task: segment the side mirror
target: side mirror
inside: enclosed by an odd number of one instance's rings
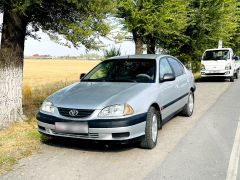
[[[239,60],[239,57],[238,56],[234,56],[234,58],[233,59],[237,61]]]
[[[87,74],[85,73],[81,73],[80,76],[80,80]]]
[[[165,75],[164,73],[163,80],[162,78],[161,82],[171,81],[174,81],[175,79],[175,75],[171,73],[166,73]]]

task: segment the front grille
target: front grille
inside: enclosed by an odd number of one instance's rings
[[[64,133],[56,132],[56,131],[52,129],[53,130],[51,130],[53,134],[63,136],[67,136],[77,138],[88,138],[86,139],[91,138],[89,139],[94,138],[99,138],[99,134],[97,133],[82,134],[78,134],[68,133]]]
[[[58,110],[60,114],[61,115],[66,117],[79,118],[85,118],[91,115],[94,111],[95,110],[81,109],[76,109],[64,108],[60,108],[59,106]],[[75,112],[74,115],[69,111],[73,111]]]
[[[225,73],[206,73],[206,75],[225,75]]]

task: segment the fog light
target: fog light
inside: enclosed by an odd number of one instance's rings
[[[230,71],[228,71],[224,73],[226,74],[224,75],[229,75],[230,73]]]
[[[45,127],[43,127],[39,125],[38,124],[38,128],[41,130],[45,131],[46,130]]]
[[[207,74],[205,72],[201,72],[202,76],[203,75]]]
[[[130,133],[129,132],[126,132],[122,133],[112,133],[112,137],[115,138],[126,138],[130,136]]]

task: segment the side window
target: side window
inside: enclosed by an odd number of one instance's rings
[[[174,59],[169,57],[168,60],[170,64],[173,69],[176,76],[182,76],[180,75],[184,74],[184,70],[182,66],[178,61]]]
[[[173,72],[166,58],[162,58],[160,61],[160,71],[159,69],[160,73],[160,79],[163,79],[164,74],[169,73],[173,73]]]

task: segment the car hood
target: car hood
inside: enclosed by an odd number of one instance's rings
[[[48,100],[50,101],[57,107],[73,108],[80,109],[101,109],[107,106],[115,104],[121,104],[125,103],[140,92],[145,89],[150,87],[153,83],[133,83],[99,82],[79,82],[81,83],[76,83],[65,88],[60,90],[49,97],[48,96]]]

